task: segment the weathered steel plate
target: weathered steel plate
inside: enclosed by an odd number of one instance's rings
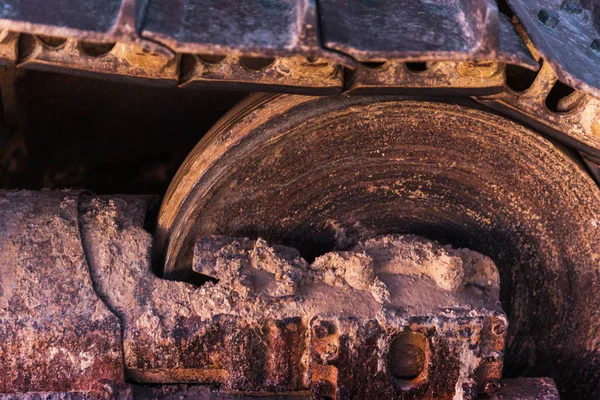
[[[157,43],[143,39],[139,36],[140,26],[143,21],[149,0],[92,0],[88,1],[70,0],[45,1],[29,0],[6,0],[0,7],[0,28],[12,31],[45,36],[53,38],[70,38],[75,40],[107,43],[116,42],[134,43],[148,50],[167,57],[173,57],[172,51]]]
[[[508,17],[502,14],[499,14],[499,45],[495,55],[491,53],[489,59],[509,64],[518,65],[525,68],[537,71],[539,68],[539,64],[532,55],[524,42],[518,34],[513,24]]]
[[[212,54],[252,53],[278,55],[296,50],[301,29],[303,7],[307,6],[308,1],[288,0],[243,0],[234,2],[218,0],[186,0],[175,2],[168,0],[155,0],[150,3],[142,31],[144,36],[164,43],[173,49],[189,53]]]
[[[218,0],[183,0],[176,3],[166,0],[157,0],[150,3],[141,32],[141,36],[165,45],[174,51],[186,53],[244,56],[287,56],[302,55],[306,57],[323,57],[343,65],[353,67],[356,62],[350,58],[335,52],[328,51],[321,46],[318,15],[315,0],[244,0],[233,2]]]
[[[89,0],[85,1],[69,0],[41,1],[35,0],[4,0],[0,9],[0,27],[17,31],[25,31],[42,34],[50,33],[77,34],[88,32],[92,34],[105,34],[111,31],[117,22],[122,0]],[[139,6],[144,2],[138,1]]]
[[[508,18],[500,14],[495,3],[487,0],[467,0],[451,1],[411,0],[389,1],[382,0],[360,1],[320,0],[319,6],[323,43],[327,47],[349,55],[362,62],[394,60],[399,61],[497,61],[517,64],[530,69],[537,69],[537,64],[517,34]]]
[[[324,59],[310,59],[300,56],[274,58],[270,64],[260,68],[249,68],[244,62],[243,58],[228,56],[217,62],[209,62],[199,56],[186,55],[181,65],[181,87],[215,87],[251,91],[273,91],[287,93],[318,95],[327,95],[340,93],[343,89],[343,68]]]
[[[81,40],[113,41],[123,33],[122,26],[125,20],[134,21],[145,7],[146,0],[93,0],[89,1],[67,0],[48,1],[26,0],[5,0],[0,8],[0,29],[43,35],[65,37],[71,36]],[[127,34],[135,33],[135,21],[132,26],[126,28]]]
[[[422,61],[473,55],[498,46],[498,24],[497,9],[494,3],[488,0],[458,1],[444,1],[416,0],[396,1],[374,0],[367,1],[353,0],[320,0],[319,4],[324,42],[325,46],[350,55],[360,61],[374,61],[392,58],[400,58],[410,61]]]

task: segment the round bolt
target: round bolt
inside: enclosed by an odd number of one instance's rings
[[[499,380],[495,379],[490,379],[485,383],[484,390],[486,394],[491,395],[492,395],[496,393],[500,390],[501,386],[501,382]]]
[[[542,23],[549,28],[554,29],[556,28],[559,22],[559,18],[558,14],[552,11],[544,9],[541,9],[538,14],[538,20]]]
[[[506,331],[506,326],[502,321],[498,321],[493,324],[492,329],[493,334],[497,335],[498,336],[504,335]]]
[[[313,327],[313,332],[316,338],[320,339],[324,338],[330,334],[329,329],[328,327],[321,323],[319,323]]]

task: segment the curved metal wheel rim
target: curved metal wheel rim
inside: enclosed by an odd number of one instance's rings
[[[174,179],[161,208],[156,249],[166,249],[166,273],[175,276],[176,265],[187,265],[185,250],[196,235],[219,234],[259,236],[303,249],[341,232],[354,237],[408,231],[473,249],[491,256],[499,266],[502,277],[502,294],[511,323],[507,356],[509,373],[549,375],[571,388],[591,377],[598,383],[600,372],[592,346],[600,323],[594,317],[600,294],[590,289],[599,282],[600,213],[595,206],[600,203],[600,191],[581,166],[562,150],[528,129],[469,104],[451,104],[398,97],[361,97],[313,98],[298,96],[252,96],[230,112],[192,152]],[[320,213],[285,217],[277,207],[274,195],[268,188],[283,183],[276,178],[300,182],[285,175],[297,173],[309,178],[314,170],[304,168],[310,160],[328,166],[336,165],[340,152],[374,151],[380,146],[379,161],[369,162],[358,171],[386,169],[396,174],[408,165],[422,175],[411,181],[405,173],[399,175],[408,187],[395,194],[399,200],[390,200],[395,188],[383,188],[381,177],[372,185],[380,196],[366,196],[367,190],[343,187],[350,180],[343,180],[339,192],[327,201],[319,203],[319,193],[336,192],[326,179],[294,188],[296,192],[315,190],[316,196],[306,196],[296,204],[291,194],[282,201],[290,214],[302,211],[302,204],[316,203],[327,210]],[[360,215],[341,222],[342,228],[302,222],[332,214],[331,205],[345,202],[341,195],[365,197],[357,209],[372,216],[379,205],[385,212],[377,223],[361,221]],[[413,214],[386,224],[385,220],[393,217],[389,210],[402,210],[409,203]],[[191,225],[202,226],[186,243],[184,239]],[[333,238],[327,246],[344,247],[344,243]],[[315,161],[308,156],[311,152],[327,154]],[[425,205],[419,210],[416,201],[406,203],[412,195]],[[306,246],[298,237],[309,237],[315,239]],[[405,151],[397,163],[389,161],[398,155],[397,151]],[[281,217],[290,218],[291,222],[276,226]],[[351,230],[356,221],[368,229]],[[406,146],[413,150],[406,163]],[[228,211],[238,207],[247,211],[233,213]],[[464,154],[470,155],[473,163],[469,166]],[[349,178],[348,170],[337,173]],[[448,161],[458,159],[458,168]],[[395,136],[403,140],[390,143]]]

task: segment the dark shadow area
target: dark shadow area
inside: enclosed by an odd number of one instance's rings
[[[518,66],[510,64],[506,66],[506,83],[509,88],[516,92],[523,92],[530,88],[537,76],[539,72],[534,71]]]
[[[568,111],[568,106],[566,110],[562,103],[565,98],[573,93],[575,90],[559,81],[557,81],[551,90],[546,99],[545,103],[549,110],[556,112],[564,112]]]
[[[163,194],[179,166],[192,148],[219,118],[246,94],[239,92],[158,87],[137,83],[127,83],[27,70],[17,83],[18,106],[23,118],[22,136],[26,147],[26,157],[17,173],[2,178],[0,182],[2,188],[39,189],[44,188],[84,188],[100,194],[109,193]]]

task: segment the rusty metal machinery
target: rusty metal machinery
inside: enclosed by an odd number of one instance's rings
[[[183,165],[164,198],[156,234],[156,247],[163,250],[164,276],[190,281],[193,246],[200,237],[213,234],[258,237],[296,247],[309,258],[334,249],[351,248],[358,239],[391,233],[418,233],[445,242],[477,250],[495,259],[501,274],[505,310],[509,316],[528,315],[511,323],[507,351],[513,362],[527,364],[535,358],[537,366],[528,365],[529,374],[541,375],[547,365],[560,359],[560,365],[568,364],[570,339],[575,334],[561,323],[573,319],[567,326],[589,326],[587,340],[582,330],[577,333],[578,341],[596,341],[595,316],[599,293],[585,289],[596,280],[583,271],[595,270],[597,261],[592,257],[600,239],[597,223],[598,187],[576,159],[530,130],[494,114],[472,101],[448,103],[437,100],[387,96],[346,96],[323,98],[287,95],[256,95],[238,106],[207,134]],[[584,359],[577,357],[563,372],[578,370]],[[572,383],[578,378],[564,375]]]
[[[379,396],[390,398],[473,398],[479,393],[499,394],[515,385],[523,388],[526,397],[536,393],[537,380],[500,381],[508,319],[499,304],[499,273],[491,259],[469,250],[455,250],[416,236],[385,236],[362,241],[351,250],[328,252],[308,264],[297,250],[265,241],[214,236],[205,237],[195,244],[193,270],[220,281],[198,287],[186,283],[159,279],[152,273],[150,262],[152,236],[142,228],[149,199],[139,196],[92,196],[70,191],[41,193],[24,191],[1,193],[3,241],[3,281],[0,359],[3,369],[2,384],[3,398],[37,398],[126,398],[153,390],[125,383],[209,383],[220,385],[214,398],[227,398],[227,393],[277,393],[298,398],[372,398]],[[209,395],[208,388],[179,389],[191,396]],[[552,382],[546,383],[549,398],[558,398]],[[153,396],[169,395],[173,388],[165,387]],[[17,395],[25,387],[30,394]],[[413,293],[428,293],[427,299]]]
[[[325,399],[543,399],[600,398],[600,4],[592,0],[244,0],[236,2],[213,0],[62,0],[58,2],[5,0],[0,6],[0,90],[3,108],[0,123],[0,185],[16,165],[6,154],[25,154],[21,133],[28,117],[21,109],[15,87],[22,71],[42,70],[193,91],[208,88],[257,92],[229,111],[200,141],[176,173],[157,213],[150,196],[95,195],[82,191],[0,191],[0,399],[256,398]]]

